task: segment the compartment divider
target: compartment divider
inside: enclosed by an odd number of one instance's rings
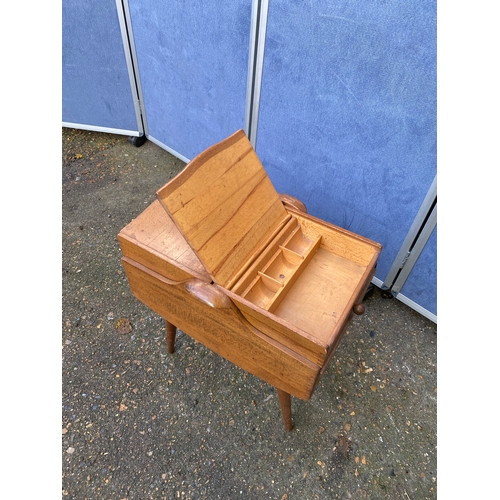
[[[291,250],[284,246],[281,245],[278,247],[282,250],[283,254],[287,260],[291,263],[295,265],[297,265],[304,259],[304,255],[299,254]]]
[[[282,282],[278,281],[271,277],[261,271],[257,271],[262,280],[265,286],[272,291],[276,293],[284,287],[284,285]]]
[[[313,240],[306,237],[296,219],[292,218],[275,239],[268,246],[258,259],[251,265],[245,274],[234,287],[233,291],[267,311],[272,312],[277,308],[316,252],[321,242],[321,235]]]
[[[255,282],[255,276],[258,270],[263,270],[267,263],[274,258],[274,253],[278,248],[280,244],[289,240],[290,234],[296,230],[298,226],[297,219],[292,216],[285,225],[256,259],[252,263],[247,266],[247,269],[237,282],[231,288],[232,291],[243,296],[247,295],[249,282]]]

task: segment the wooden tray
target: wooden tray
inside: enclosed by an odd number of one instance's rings
[[[132,291],[138,298],[172,323],[230,361],[277,387],[287,428],[291,425],[285,416],[289,394],[309,400],[319,378],[347,327],[353,313],[363,313],[362,298],[373,276],[382,245],[309,215],[298,200],[278,194],[243,131],[239,131],[207,150],[193,160],[173,179],[157,191],[157,200],[121,231],[118,237],[123,251],[123,261]]]

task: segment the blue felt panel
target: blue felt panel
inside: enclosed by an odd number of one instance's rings
[[[408,298],[426,310],[437,316],[437,226],[436,226],[416,262],[413,268],[400,291],[400,294]]]
[[[62,7],[62,121],[74,124],[132,131],[139,131],[121,34],[115,0],[63,0]]]
[[[302,199],[311,214],[380,242],[384,246],[375,277],[383,281],[436,174],[436,0],[372,0],[308,1],[272,0],[269,6],[261,98],[256,150],[277,189]]]
[[[160,2],[152,0],[129,0],[129,4],[147,121],[148,135],[189,160],[208,147],[244,127],[244,123],[251,13],[251,0],[227,0],[204,2]]]

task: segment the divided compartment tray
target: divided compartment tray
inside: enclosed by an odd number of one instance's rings
[[[238,293],[241,297],[270,312],[275,310],[313,257],[321,242],[321,235],[313,240],[305,236],[296,218],[292,217],[267,248],[265,252],[247,271],[244,275],[232,289],[233,292]]]

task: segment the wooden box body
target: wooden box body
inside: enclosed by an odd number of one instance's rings
[[[122,260],[132,292],[140,300],[164,318],[209,348],[240,367],[291,395],[308,400],[349,323],[355,305],[360,303],[373,276],[381,246],[377,243],[309,215],[276,192],[243,132],[239,131],[195,158],[180,174],[158,191],[158,199],[118,234],[123,256]]]

